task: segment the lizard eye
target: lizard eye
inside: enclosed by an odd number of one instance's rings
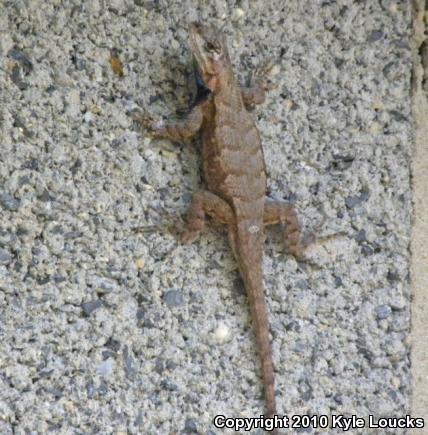
[[[217,51],[217,47],[212,43],[210,42],[206,42],[205,47],[207,51],[214,52],[212,51]]]

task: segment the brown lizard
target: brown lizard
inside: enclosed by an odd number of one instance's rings
[[[184,242],[194,241],[199,235],[204,226],[206,214],[227,225],[230,243],[247,291],[254,330],[260,358],[264,386],[267,416],[273,416],[276,412],[274,385],[274,372],[270,342],[267,310],[264,294],[262,265],[265,237],[264,226],[279,223],[286,225],[284,238],[288,252],[302,258],[303,249],[297,215],[293,206],[285,202],[275,201],[266,197],[266,177],[264,157],[258,130],[247,108],[265,101],[265,91],[270,88],[265,68],[254,75],[251,85],[247,87],[240,87],[235,80],[224,34],[214,28],[194,22],[190,26],[190,43],[197,67],[197,73],[204,86],[204,96],[183,120],[167,123],[156,121],[149,115],[142,118],[144,125],[149,128],[154,137],[167,138],[173,141],[183,141],[201,133],[204,174],[208,189],[197,192],[193,196],[182,238]]]

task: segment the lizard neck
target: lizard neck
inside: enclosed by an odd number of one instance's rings
[[[234,77],[231,75],[219,79],[218,85],[215,92],[213,92],[216,105],[217,108],[225,107],[229,108],[236,113],[241,112],[244,107],[241,93],[240,89],[237,85]]]
[[[232,89],[236,88],[236,83],[235,78],[233,72],[231,68],[225,68],[217,74],[211,76],[207,79],[206,83],[213,93],[214,94],[225,94]]]

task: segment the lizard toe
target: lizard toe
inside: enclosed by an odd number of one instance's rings
[[[181,239],[182,243],[187,244],[189,244],[195,241],[199,236],[199,231],[195,231],[185,230],[181,232]]]

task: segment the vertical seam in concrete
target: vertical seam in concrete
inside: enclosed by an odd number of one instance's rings
[[[425,418],[425,425],[428,424],[428,296],[428,96],[425,83],[428,73],[424,68],[428,59],[422,59],[426,54],[424,49],[422,49],[426,36],[427,13],[425,0],[413,0],[414,22],[413,47],[414,55],[413,78],[413,116],[415,124],[415,143],[412,162],[413,184],[413,224],[411,246],[411,274],[413,295],[412,310],[412,350],[411,354],[412,370],[412,416]],[[417,433],[418,429],[411,432]]]

